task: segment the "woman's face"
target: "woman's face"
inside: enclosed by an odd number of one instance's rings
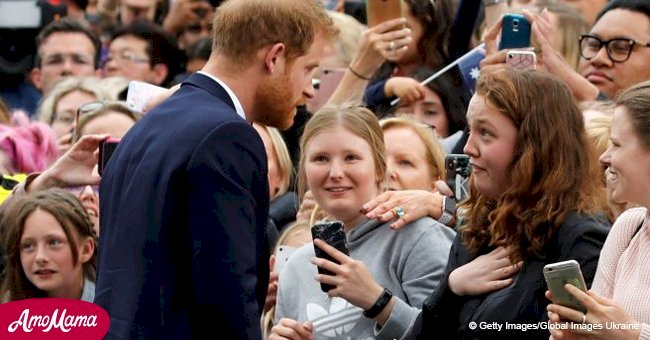
[[[83,105],[98,100],[95,96],[86,92],[75,90],[61,97],[54,108],[53,119],[51,126],[58,138],[71,133],[75,123],[75,116],[78,108]]]
[[[510,165],[514,158],[515,145],[518,131],[513,122],[500,112],[480,95],[474,95],[469,104],[467,117],[470,128],[470,136],[464,149],[464,153],[470,156],[470,162],[472,166],[472,174],[473,182],[477,189],[485,195],[494,199],[506,190],[508,184],[508,173]]]
[[[426,87],[424,87],[425,97],[412,103],[408,106],[398,108],[397,113],[399,115],[407,115],[412,117],[419,122],[434,128],[438,138],[444,138],[449,136],[449,126],[448,115],[438,94]]]
[[[378,177],[371,147],[365,140],[340,126],[335,126],[322,131],[311,139],[305,149],[305,171],[308,185],[313,194],[315,200],[327,214],[331,218],[341,220],[349,226],[355,226],[363,216],[360,212],[361,207],[379,193],[378,183],[380,179]]]
[[[269,190],[270,199],[273,199],[276,193],[278,192],[281,185],[282,179],[280,172],[279,162],[278,162],[271,138],[267,130],[261,126],[255,123],[256,124],[252,124],[259,134],[262,139],[267,157],[268,176]]]
[[[390,61],[399,64],[404,64],[417,63],[423,58],[417,48],[418,44],[424,33],[424,28],[421,22],[411,12],[410,5],[403,1],[402,6],[403,15],[406,20],[406,27],[410,29],[412,40],[407,45],[408,48],[405,52],[393,57],[386,58]]]
[[[121,139],[126,133],[135,123],[133,119],[126,115],[119,112],[109,111],[91,120],[85,124],[80,132],[82,136],[92,134],[107,134],[111,137]]]
[[[411,129],[407,127],[392,127],[384,131],[384,138],[386,146],[388,173],[387,186],[389,190],[424,190],[433,191],[435,188],[434,183],[439,178],[437,172],[434,179],[435,171],[427,161],[427,150],[425,145],[421,138]]]
[[[86,262],[91,258],[94,248],[90,239],[86,240],[80,244],[68,240],[62,227],[53,215],[43,210],[37,209],[26,218],[20,242],[20,256],[22,267],[27,278],[31,282],[39,289],[45,291],[49,297],[64,297],[77,298],[83,285],[83,277],[82,264]],[[79,259],[78,263],[73,262],[71,247],[78,247]]]
[[[633,128],[633,124],[626,109],[620,106],[615,109],[610,136],[612,145],[600,158],[601,163],[607,167],[606,173],[607,185],[613,201],[619,203],[631,203],[648,206],[650,202],[650,186],[647,181],[650,177],[650,148],[644,146]]]

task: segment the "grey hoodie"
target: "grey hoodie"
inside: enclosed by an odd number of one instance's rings
[[[347,235],[351,257],[361,261],[366,265],[378,284],[390,290],[398,299],[386,323],[380,328],[374,320],[366,318],[362,315],[363,310],[338,297],[332,298],[321,291],[320,284],[314,279],[318,268],[309,262],[314,255],[313,243],[309,243],[296,251],[285,265],[280,275],[275,318],[275,324],[282,318],[288,318],[303,322],[309,320],[314,324],[314,339],[386,339],[401,338],[406,335],[415,322],[424,300],[435,290],[443,279],[450,249],[456,233],[451,229],[430,218],[426,217],[408,224],[397,231],[390,229],[389,223],[382,224],[373,220],[368,220],[351,230]]]

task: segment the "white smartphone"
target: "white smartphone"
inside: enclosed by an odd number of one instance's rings
[[[298,248],[282,245],[276,249],[275,256],[275,262],[273,272],[280,273],[284,265],[290,257]]]
[[[511,50],[507,52],[506,63],[509,67],[521,70],[536,70],[536,54],[532,51],[527,51]]]
[[[159,95],[167,91],[166,88],[143,82],[139,81],[130,81],[128,88],[126,101],[129,108],[138,112],[142,113],[146,112],[144,110],[150,99]]]
[[[565,289],[564,285],[568,283],[586,292],[587,288],[578,262],[574,260],[565,261],[549,264],[544,267],[543,272],[547,285],[553,296],[553,303],[571,308],[586,313],[586,308],[572,295]]]

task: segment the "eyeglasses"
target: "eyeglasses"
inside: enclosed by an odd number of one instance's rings
[[[126,62],[131,63],[149,63],[150,59],[147,57],[138,56],[135,52],[128,50],[123,50],[116,54],[112,53],[109,53],[105,61],[107,63],[114,60],[118,63],[122,64]]]
[[[48,55],[42,57],[41,66],[60,66],[64,64],[66,59],[70,61],[72,64],[80,66],[93,65],[93,58],[90,56],[75,53],[69,54],[65,54],[58,53],[54,54]]]
[[[86,187],[90,187],[95,195],[98,196],[99,194],[99,185],[84,185],[80,186],[66,187],[65,190],[70,193],[78,197],[85,191]]]
[[[134,115],[133,111],[128,107],[126,103],[118,101],[111,101],[107,100],[105,101],[96,101],[87,103],[82,105],[77,109],[74,121],[73,138],[73,142],[79,140],[80,136],[81,137],[79,129],[79,122],[81,117],[87,114],[103,109],[107,107],[111,110],[115,109],[116,110],[121,111],[128,112],[132,115]],[[135,120],[138,120],[134,117],[131,117]]]
[[[650,47],[650,42],[642,42],[629,38],[616,38],[608,40],[602,40],[596,36],[588,35],[580,35],[579,39],[580,47],[580,53],[581,57],[587,60],[590,60],[596,56],[604,45],[606,48],[607,54],[611,61],[621,63],[627,61],[630,57],[633,49],[636,44],[642,47]]]

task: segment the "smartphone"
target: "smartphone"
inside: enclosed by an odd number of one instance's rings
[[[120,140],[115,138],[110,138],[110,137],[100,142],[99,146],[98,165],[98,172],[100,176],[103,174],[107,164],[118,145]]]
[[[372,27],[389,20],[398,18],[403,17],[401,0],[366,0],[366,10],[368,27]]]
[[[536,70],[536,55],[534,51],[530,51],[511,50],[507,52],[506,63],[509,67],[516,69],[523,70]]]
[[[315,112],[325,104],[333,93],[341,80],[344,74],[346,69],[337,68],[333,69],[327,68],[322,71],[320,78],[317,83],[315,94],[313,98],[308,99],[309,106],[310,112]]]
[[[469,179],[471,172],[471,167],[468,155],[462,154],[448,154],[445,159],[446,176],[447,178],[446,182],[450,189],[453,190],[455,201],[460,202],[469,196]]]
[[[167,89],[162,87],[139,81],[131,81],[128,86],[126,102],[130,109],[134,110],[138,112],[143,113],[150,99],[159,95],[167,91]]]
[[[565,306],[586,313],[587,309],[563,287],[568,283],[573,285],[583,291],[587,291],[585,282],[578,262],[574,260],[569,260],[561,262],[549,264],[544,267],[543,272],[547,285],[553,296],[553,303]]]
[[[280,273],[283,267],[290,257],[298,248],[284,245],[277,246],[275,253],[275,261],[274,265],[273,272]]]
[[[340,221],[326,221],[314,224],[311,229],[313,239],[320,239],[343,253],[349,256],[349,253],[347,241],[343,226],[345,225]],[[323,258],[335,263],[340,263],[318,247],[314,245],[314,249],[316,257]],[[335,287],[332,285],[321,283],[321,288],[323,292],[327,292]],[[335,275],[328,270],[318,267],[319,274],[328,275]]]
[[[522,48],[529,47],[530,45],[531,25],[523,15],[519,14],[505,14],[502,20],[502,25],[501,38],[499,46],[499,50],[506,49]]]

